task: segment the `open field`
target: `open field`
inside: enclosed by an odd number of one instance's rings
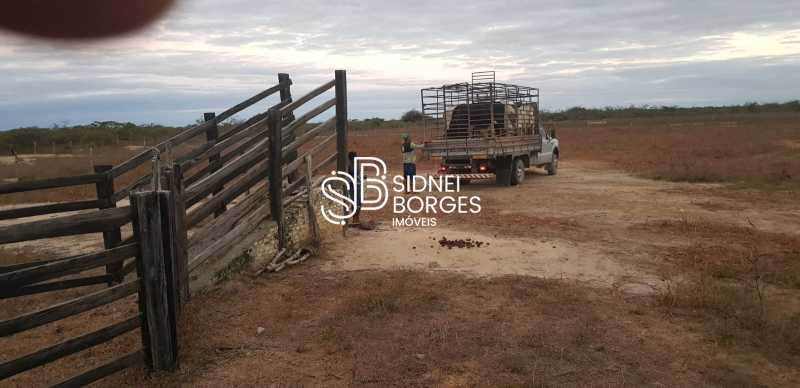
[[[533,168],[521,186],[501,188],[479,182],[463,187],[462,192],[480,196],[483,210],[479,215],[441,216],[437,228],[392,228],[388,212],[364,213],[363,218],[379,222],[376,231],[350,230],[347,237],[328,236],[320,257],[274,275],[255,277],[246,272],[191,301],[181,321],[181,369],[174,374],[149,376],[140,368],[130,369],[101,382],[100,386],[324,386],[800,386],[800,208],[797,188],[800,177],[800,130],[796,118],[755,116],[734,126],[714,124],[694,125],[634,120],[599,126],[557,124],[563,160],[558,176],[550,177]],[[399,129],[381,129],[351,135],[351,150],[384,158],[394,172],[400,170]],[[48,382],[64,365],[56,364],[19,377],[18,384]],[[442,238],[481,241],[480,248],[448,248],[438,243]],[[23,260],[36,252],[5,252],[4,262]],[[419,162],[421,173],[436,168],[430,160]],[[424,131],[415,129],[411,136],[419,139]]]

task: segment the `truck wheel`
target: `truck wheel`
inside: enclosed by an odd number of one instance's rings
[[[503,157],[498,157],[495,162],[495,166],[496,184],[499,186],[507,186],[511,185],[512,177],[513,165],[512,160],[510,156]]]
[[[553,153],[552,161],[546,166],[546,168],[548,175],[556,175],[558,167],[559,157],[557,153]]]
[[[516,185],[522,183],[525,177],[525,168],[523,160],[520,158],[516,158],[512,164],[513,168],[511,178],[511,185]]]

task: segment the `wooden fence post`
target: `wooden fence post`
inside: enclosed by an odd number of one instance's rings
[[[137,272],[141,282],[139,293],[139,307],[142,318],[141,333],[146,362],[152,370],[174,370],[178,365],[174,277],[167,273],[171,271],[171,250],[167,244],[171,244],[168,208],[170,193],[166,191],[142,191],[131,193],[130,198],[134,232],[136,239],[140,245],[140,252],[137,258]]]
[[[281,125],[282,116],[279,110],[273,108],[268,111],[269,145],[269,188],[271,212],[272,218],[276,221],[278,230],[278,250],[282,249],[286,247],[286,238],[285,223],[283,217],[283,206],[282,169],[283,165],[282,156]]]
[[[100,182],[96,183],[96,191],[98,200],[103,201],[99,209],[116,208],[116,203],[111,200],[114,193],[114,184],[112,175],[106,174],[105,178]],[[115,229],[103,233],[104,249],[110,249],[116,247],[122,240],[120,228]],[[123,266],[123,262],[120,262],[106,265],[106,273],[115,275],[108,283],[109,286],[122,280],[118,274],[121,270]],[[93,167],[95,173],[105,173],[112,169],[112,165],[97,165]]]
[[[288,87],[280,89],[280,94],[281,104],[284,105],[292,102],[290,86],[286,86]],[[278,83],[285,83],[291,86],[291,80],[289,74],[285,73],[278,73]],[[284,159],[285,163],[290,163],[296,159],[297,159],[298,153],[296,149],[287,153],[286,157]],[[290,111],[285,117],[282,117],[283,122],[288,123],[292,122],[295,118],[294,111]],[[285,144],[290,144],[295,140],[296,136],[293,130],[291,133],[288,133],[285,139]],[[296,180],[298,176],[298,172],[294,172],[288,176],[288,181],[292,182]]]
[[[214,121],[213,125],[210,125],[206,130],[206,138],[209,146],[216,144],[219,134],[218,124],[216,121],[216,116],[214,112],[204,113],[204,121]],[[223,165],[220,154],[219,152],[208,156],[209,171],[209,175],[220,169]],[[214,212],[216,218],[226,211],[226,204],[221,204],[219,209]],[[223,188],[222,183],[213,191],[213,195],[217,195]]]
[[[177,309],[179,314],[189,297],[188,256],[188,238],[185,220],[186,211],[185,207],[184,192],[182,169],[179,163],[175,163],[171,168],[169,167],[164,169],[164,175],[165,189],[172,193],[170,203],[172,207],[169,211],[173,239],[172,249],[173,259],[173,270],[176,276],[177,298]]]
[[[347,104],[347,93],[346,70],[335,70],[335,86],[336,108],[337,154],[337,169],[340,171],[347,171],[347,127],[348,123]]]
[[[314,198],[313,177],[312,168],[313,170],[312,155],[309,154],[305,156],[305,173],[306,187],[308,198],[307,206],[308,220],[312,242],[312,245],[315,251],[318,249],[321,241],[320,234],[320,228],[316,216],[316,209],[318,208]]]

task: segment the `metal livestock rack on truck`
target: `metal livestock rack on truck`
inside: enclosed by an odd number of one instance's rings
[[[544,131],[540,124],[539,103],[539,89],[531,87],[496,82],[494,71],[472,73],[472,82],[449,84],[438,87],[425,88],[421,90],[421,101],[426,130],[426,138],[423,149],[426,154],[441,160],[440,174],[459,175],[463,181],[496,178],[499,185],[516,185],[524,179],[525,168],[535,165],[548,165],[549,172],[555,159],[552,154],[557,151],[557,141]]]

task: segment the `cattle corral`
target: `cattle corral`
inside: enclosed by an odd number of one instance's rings
[[[523,185],[502,188],[480,183],[464,186],[461,190],[481,196],[483,211],[477,215],[441,215],[437,228],[391,228],[389,211],[366,213],[362,216],[379,224],[375,231],[350,230],[346,236],[325,229],[319,257],[277,274],[254,276],[255,268],[246,269],[191,299],[179,321],[181,365],[177,372],[151,375],[142,367],[133,367],[99,382],[103,385],[158,386],[188,384],[204,386],[238,385],[469,385],[550,386],[554,385],[783,386],[799,384],[800,335],[795,330],[800,319],[800,210],[797,206],[800,174],[798,115],[760,115],[721,117],[608,120],[603,124],[554,122],[562,147],[563,164],[558,176],[547,178],[541,170],[531,169]],[[362,155],[382,157],[395,173],[401,167],[400,128],[366,130],[348,138],[349,148]],[[113,342],[36,370],[32,381],[55,382],[66,372],[65,365],[89,366],[89,360],[137,341],[129,338],[127,344]],[[24,338],[4,338],[3,361],[80,329],[81,323],[68,321],[63,327]],[[3,250],[4,265],[39,257],[47,246]],[[443,247],[437,241],[469,239],[484,243],[473,247]],[[420,160],[419,170],[432,173],[437,167],[432,160]],[[423,128],[410,128],[412,138],[423,136]],[[105,316],[128,313],[102,310],[96,313]]]

